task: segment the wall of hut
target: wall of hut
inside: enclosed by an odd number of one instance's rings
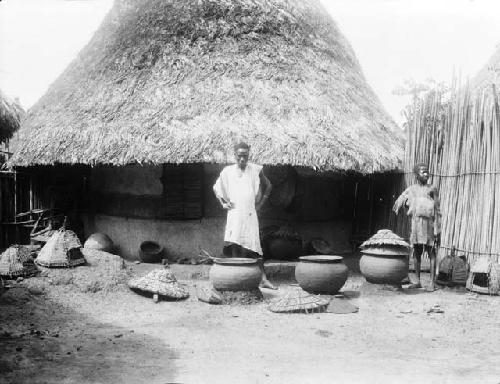
[[[102,232],[108,234],[118,246],[120,254],[126,258],[133,259],[138,257],[138,249],[141,242],[147,240],[157,241],[164,246],[167,253],[172,259],[197,255],[202,248],[215,255],[221,254],[226,213],[220,206],[213,194],[212,187],[223,165],[196,164],[192,165],[173,165],[145,166],[133,165],[122,167],[101,166],[91,169],[89,182],[90,210],[84,215],[85,233]],[[305,173],[290,167],[266,167],[265,171],[274,186],[270,199],[260,214],[261,228],[289,223],[295,228],[305,242],[315,237],[326,239],[337,251],[350,248],[354,183],[339,175],[321,176],[314,173]]]
[[[196,255],[203,249],[215,255],[221,254],[226,216],[213,194],[212,187],[223,166],[210,164],[177,165],[131,165],[122,167],[108,166],[55,166],[20,168],[17,180],[17,212],[26,211],[36,208],[54,208],[68,215],[68,227],[76,231],[83,242],[91,233],[100,232],[108,234],[116,244],[118,253],[128,259],[137,259],[140,242],[147,240],[157,241],[165,247],[168,257],[174,259]],[[391,209],[402,175],[393,173],[369,175],[312,172],[306,169],[289,167],[265,167],[265,172],[273,184],[273,191],[269,200],[259,215],[261,229],[290,223],[297,231],[306,245],[309,240],[319,237],[328,241],[335,252],[351,251],[378,229],[387,227],[391,217]],[[29,228],[18,226],[20,232],[14,236],[13,228],[3,226],[12,233],[2,239],[5,247],[11,242],[29,243]]]

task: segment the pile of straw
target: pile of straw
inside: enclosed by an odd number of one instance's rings
[[[403,135],[382,107],[379,100],[367,83],[352,48],[317,0],[188,0],[184,1],[118,0],[91,41],[30,112],[20,134],[20,145],[12,160],[12,164],[23,166],[60,163],[103,164],[123,165],[133,163],[226,163],[233,159],[232,146],[239,139],[252,144],[252,160],[262,164],[286,164],[309,167],[319,170],[352,170],[369,173],[400,168],[403,155]]]

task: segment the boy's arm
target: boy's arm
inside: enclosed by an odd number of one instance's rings
[[[393,211],[397,214],[402,206],[406,204],[408,200],[409,194],[409,189],[411,188],[407,188],[406,190],[401,193],[401,194],[396,200],[393,206]]]
[[[440,235],[441,233],[441,217],[440,204],[440,200],[437,188],[433,186],[432,193],[432,194],[434,202],[434,235]]]

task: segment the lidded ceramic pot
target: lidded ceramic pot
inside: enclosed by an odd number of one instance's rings
[[[369,239],[362,243],[360,247],[362,255],[360,262],[360,271],[368,282],[376,284],[399,284],[408,274],[409,263],[408,256],[411,248],[409,244],[400,237],[387,229],[382,229]]]

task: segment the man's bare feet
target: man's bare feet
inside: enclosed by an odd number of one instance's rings
[[[279,289],[271,283],[267,278],[263,278],[260,284],[261,289],[262,288],[266,288],[276,290]]]

